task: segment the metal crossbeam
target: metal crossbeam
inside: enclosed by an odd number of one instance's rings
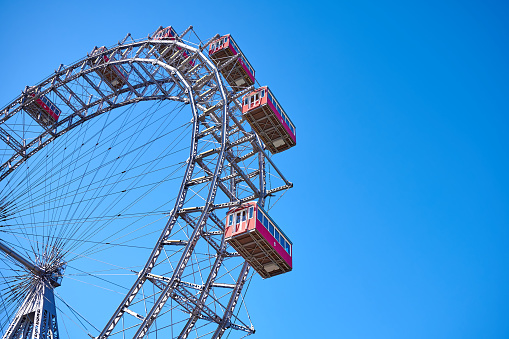
[[[42,269],[32,263],[14,250],[10,248],[7,244],[0,240],[0,250],[22,265],[27,269],[36,275],[41,275],[44,273]]]

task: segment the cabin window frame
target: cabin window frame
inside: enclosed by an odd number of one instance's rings
[[[277,242],[280,244],[280,240],[281,236],[279,230],[275,229],[274,236]]]
[[[237,232],[241,229],[242,219],[242,211],[238,211],[236,212],[235,213],[236,216],[235,221],[236,219],[235,228],[235,232]]]
[[[269,225],[270,225],[269,219],[264,216],[265,217],[264,222],[264,227],[267,229],[269,229]]]

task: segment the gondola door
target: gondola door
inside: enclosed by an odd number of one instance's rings
[[[244,210],[236,212],[235,217],[235,233],[244,231],[246,229],[247,219],[247,214],[246,210]]]
[[[249,108],[250,109],[251,109],[255,107],[259,106],[260,102],[260,93],[258,92],[254,93],[256,94],[251,95],[250,99]]]

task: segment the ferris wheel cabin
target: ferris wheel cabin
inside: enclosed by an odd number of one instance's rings
[[[243,116],[262,140],[266,146],[273,154],[281,152],[290,148],[296,145],[296,129],[293,123],[290,119],[268,87],[264,86],[244,96],[242,103],[242,110]]]
[[[168,64],[172,65],[179,64],[185,61],[191,55],[185,49],[182,51],[182,48],[178,46],[172,46],[158,45],[157,49],[160,55],[165,59]],[[180,37],[172,26],[169,26],[165,28],[161,27],[153,34],[152,39],[155,40],[170,40],[181,41]],[[189,66],[194,66],[195,62],[193,60],[189,60]]]
[[[24,110],[35,120],[44,126],[50,126],[58,121],[61,111],[54,103],[45,96],[41,94],[41,96],[25,107]],[[36,93],[31,93],[28,95],[35,97]]]
[[[227,63],[230,57],[240,54],[239,58],[236,61],[221,69],[222,74],[231,87],[247,87],[253,85],[255,81],[255,71],[238,46],[231,36],[228,34],[212,42],[209,48],[209,56],[219,67]]]
[[[292,243],[286,235],[262,208],[255,202],[250,202],[231,210],[227,214],[227,224],[225,232],[225,240],[264,278],[269,278],[292,270]]]
[[[179,39],[179,37],[175,30],[172,26],[165,27],[167,28],[160,27],[155,33],[152,37],[152,39],[157,40],[174,40]]]
[[[114,90],[120,89],[122,87],[127,83],[128,75],[124,68],[120,65],[112,65],[105,67],[96,69],[96,72],[103,80],[110,87]],[[102,54],[108,49],[104,46],[97,48],[96,46],[90,55],[99,55],[98,59],[94,60],[94,65],[97,65],[103,62],[108,62],[111,60],[115,60],[112,55],[111,57],[106,54]]]

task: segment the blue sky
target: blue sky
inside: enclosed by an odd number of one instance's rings
[[[507,133],[509,106],[509,35],[507,3],[499,1],[358,1],[352,2],[230,1],[185,3],[124,1],[120,2],[28,1],[24,3],[0,1],[1,80],[0,87],[1,107],[15,97],[26,85],[39,82],[60,66],[81,58],[95,46],[112,45],[129,33],[142,38],[160,26],[174,25],[179,32],[192,25],[202,38],[231,32],[256,70],[259,83],[269,85],[297,127],[298,146],[273,158],[295,186],[270,212],[294,243],[294,272],[271,279],[255,278],[248,289],[248,308],[259,338],[509,338],[509,181],[508,140]]]

